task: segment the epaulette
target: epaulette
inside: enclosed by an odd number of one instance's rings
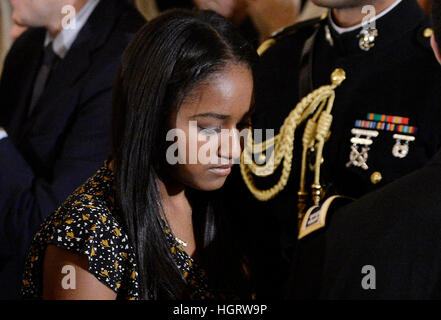
[[[257,50],[259,55],[260,56],[273,45],[279,40],[280,40],[294,34],[299,30],[309,27],[318,26],[320,22],[327,18],[327,12],[320,17],[315,18],[297,23],[293,25],[280,30],[273,33],[270,38],[263,42]]]
[[[314,206],[309,209],[306,213],[300,225],[298,236],[299,240],[316,231],[325,227],[327,218],[329,213],[333,211],[337,208],[347,204],[353,201],[350,197],[336,195],[330,197],[324,201],[322,205],[318,206]]]

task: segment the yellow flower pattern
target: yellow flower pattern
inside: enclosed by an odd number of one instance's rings
[[[47,219],[33,240],[26,263],[22,291],[24,298],[31,299],[38,299],[42,297],[42,286],[41,279],[43,258],[47,245],[51,244],[70,251],[88,256],[89,262],[89,271],[100,281],[116,292],[118,299],[139,300],[139,286],[135,254],[128,237],[119,221],[121,214],[114,205],[115,193],[114,177],[106,162],[104,166],[82,186],[75,191],[58,210]],[[208,288],[203,270],[199,268],[176,241],[170,229],[164,225],[164,232],[169,243],[171,252],[176,263],[188,283],[192,288],[190,298],[199,299],[213,298]]]

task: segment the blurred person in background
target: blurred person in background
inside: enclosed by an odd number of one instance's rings
[[[257,38],[259,44],[269,37],[275,32],[295,23],[300,13],[302,4],[300,0],[241,0],[243,1],[238,1],[237,18],[242,23],[251,23],[251,26],[257,30]]]
[[[431,12],[432,0],[418,0],[418,2],[426,14],[429,14]]]
[[[27,29],[27,27],[18,25],[19,24],[14,23],[13,24],[10,30],[10,38],[14,41],[20,37]]]
[[[301,12],[296,22],[300,22],[319,17],[328,12],[328,9],[324,7],[320,7],[315,4],[312,1],[308,0],[302,0],[302,7]]]
[[[48,214],[52,213],[73,190],[80,185],[99,167],[110,152],[110,114],[112,89],[122,53],[132,37],[145,21],[137,11],[124,0],[12,0],[14,23],[30,28],[15,41],[6,58],[0,82],[0,298],[13,299],[18,297],[26,250],[35,232]]]
[[[190,0],[135,0],[136,6],[147,19],[153,18],[163,11],[172,8],[191,8],[195,6],[200,9],[214,11],[229,19],[239,27],[244,35],[248,40],[252,41],[256,47],[274,32],[293,24],[299,19],[304,20],[319,16],[327,9],[319,8],[309,1],[295,0]]]
[[[211,10],[216,12],[227,18],[235,24],[243,35],[257,48],[260,42],[260,37],[258,28],[253,22],[248,12],[248,4],[246,0],[213,0],[215,1],[207,0],[193,0],[194,4],[199,8],[205,10]]]
[[[12,40],[10,36],[10,31],[13,24],[12,19],[12,9],[9,0],[5,1],[0,1],[0,75],[2,68],[4,59],[9,48],[11,44]]]
[[[0,75],[2,70],[4,60],[11,45],[27,28],[24,26],[20,26],[13,22],[12,15],[12,7],[9,0],[0,1]]]
[[[138,10],[142,13],[147,20],[152,19],[156,17],[162,12],[169,9],[176,8],[193,9],[194,5],[192,0],[133,0],[133,2],[136,6]]]
[[[245,36],[257,46],[273,33],[296,22],[301,10],[302,4],[302,0],[213,0],[194,0],[194,2],[199,8],[213,10],[228,18],[240,28]]]

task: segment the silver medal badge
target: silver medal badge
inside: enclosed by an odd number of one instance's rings
[[[346,167],[352,167],[350,166],[359,167],[365,170],[370,169],[367,163],[368,159],[368,153],[373,142],[372,138],[378,137],[379,133],[378,131],[353,128],[351,131],[355,137],[351,137],[351,150],[349,158],[350,158],[349,162],[346,165]]]
[[[393,138],[397,141],[396,142],[394,146],[393,145],[392,153],[394,157],[402,159],[406,157],[409,153],[409,142],[411,142],[415,141],[415,137],[413,136],[409,136],[397,134],[394,134]]]

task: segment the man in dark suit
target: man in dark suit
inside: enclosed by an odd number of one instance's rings
[[[295,266],[289,288],[289,298],[356,299],[441,299],[441,151],[439,151],[428,165],[402,178],[343,207],[328,210],[326,226],[306,236],[299,241]],[[441,64],[441,0],[434,0],[433,5],[433,24],[434,34],[431,38],[431,44]],[[430,72],[439,72],[435,69]]]
[[[0,298],[18,298],[24,260],[28,245],[42,221],[60,205],[70,193],[96,171],[110,153],[110,122],[112,89],[122,53],[134,34],[145,23],[140,14],[124,0],[42,0],[38,1],[14,0],[14,22],[31,27],[14,44],[6,59],[0,85]]]

